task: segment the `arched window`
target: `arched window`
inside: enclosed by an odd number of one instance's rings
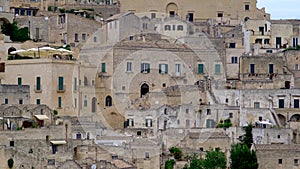
[[[17,50],[13,47],[10,47],[8,50],[8,54],[9,54],[12,52]]]
[[[167,31],[171,30],[171,26],[169,25],[165,25],[165,30],[169,30]]]
[[[105,106],[109,107],[112,106],[112,97],[111,96],[107,96],[105,100]]]
[[[178,31],[183,31],[183,25],[178,25],[177,28]]]
[[[91,108],[91,112],[96,112],[96,106],[97,100],[94,96],[92,99],[92,100],[91,104],[92,102]]]
[[[88,80],[86,76],[84,76],[84,86],[88,86]]]

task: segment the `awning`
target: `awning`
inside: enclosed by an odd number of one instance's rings
[[[48,120],[49,118],[45,115],[35,115],[35,117],[39,120]]]
[[[57,145],[66,144],[66,141],[64,140],[57,140],[55,141],[50,141],[52,144]]]

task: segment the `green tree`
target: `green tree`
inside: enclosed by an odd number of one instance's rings
[[[11,158],[9,159],[8,159],[7,163],[8,161],[8,167],[11,169],[12,168],[14,164],[14,160]]]
[[[167,160],[165,163],[165,169],[173,169],[174,165],[175,165],[175,161],[173,160]]]
[[[13,41],[19,42],[23,42],[30,39],[29,35],[28,31],[29,32],[27,27],[21,28],[19,29],[17,25],[17,22],[13,22],[12,24],[10,23],[3,23],[2,27],[1,25],[2,33],[4,34],[11,37],[9,38]]]
[[[182,150],[179,148],[175,147],[171,147],[169,150],[172,155],[173,155],[176,160],[181,160],[183,155]]]
[[[217,150],[211,150],[206,153],[205,159],[201,158],[200,159],[197,155],[193,155],[190,160],[190,164],[188,168],[191,169],[225,169],[226,167],[226,157],[224,153],[219,149],[215,149]]]
[[[244,135],[243,139],[242,141],[244,145],[245,143],[248,147],[250,149],[253,142],[252,128],[253,128],[252,124],[250,124],[252,123],[248,124],[248,126],[244,127],[244,131],[246,132]]]
[[[232,146],[230,154],[231,164],[231,169],[257,169],[258,167],[257,159],[256,154],[253,150],[250,150],[246,144],[237,144]]]

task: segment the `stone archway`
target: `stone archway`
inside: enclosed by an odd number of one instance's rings
[[[292,122],[296,122],[300,121],[300,114],[295,114],[291,116],[290,121]]]
[[[149,85],[145,83],[141,85],[140,93],[140,97],[144,96],[145,95],[149,92]]]
[[[277,115],[282,126],[285,126],[286,124],[286,117],[284,115],[280,114]]]
[[[170,16],[168,17],[173,17],[177,15],[178,15],[178,6],[174,3],[173,2],[169,3],[166,7],[166,13]]]

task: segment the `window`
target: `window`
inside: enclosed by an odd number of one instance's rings
[[[32,15],[32,11],[27,11],[26,14],[27,16],[31,16]]]
[[[23,104],[23,99],[19,99],[19,104]]]
[[[63,91],[64,89],[64,77],[60,76],[58,78],[58,89],[59,91]]]
[[[264,35],[264,27],[259,27],[259,33],[260,35]]]
[[[245,10],[248,11],[250,10],[250,5],[249,4],[245,4]]]
[[[39,105],[40,105],[40,99],[36,99],[36,104]]]
[[[150,73],[150,64],[148,63],[142,63],[141,66],[141,73]]]
[[[112,159],[114,160],[119,158],[118,157],[117,155],[112,155]]]
[[[188,13],[188,20],[189,22],[193,22],[194,20],[194,14],[192,13]]]
[[[93,40],[95,44],[97,41],[97,37],[94,37]]]
[[[220,68],[221,70],[220,66],[221,68],[220,64],[216,64],[215,67],[215,74],[218,75],[222,72],[221,71]]]
[[[78,38],[78,34],[76,32],[75,34],[74,41],[77,42],[79,42]]]
[[[283,160],[282,159],[278,159],[278,164],[282,164]]]
[[[10,141],[10,147],[14,147],[14,141]]]
[[[128,120],[127,118],[128,126],[134,126],[134,119],[133,118],[129,118]]]
[[[131,35],[129,38],[130,41],[134,40],[134,36]]]
[[[254,108],[260,108],[260,102],[254,102]]]
[[[281,48],[281,37],[276,37],[276,48]]]
[[[183,31],[183,25],[178,25],[177,28],[178,31]]]
[[[147,29],[147,25],[148,27],[147,23],[143,23],[142,26],[144,30]]]
[[[294,99],[294,108],[299,108],[299,99]]]
[[[4,104],[8,104],[8,98],[5,98],[4,100]]]
[[[141,136],[141,131],[137,131],[137,136]]]
[[[106,72],[106,63],[101,63],[101,72],[104,72],[102,73]]]
[[[149,152],[145,152],[145,158],[148,159],[150,158],[150,156]]]
[[[204,74],[204,64],[198,64],[198,74]]]
[[[299,160],[298,159],[294,159],[294,166],[298,166]]]
[[[186,109],[185,113],[186,111],[187,115],[189,113],[189,109]]]
[[[234,43],[230,43],[229,46],[229,48],[236,48],[236,44]]]
[[[85,41],[86,39],[86,34],[84,32],[82,35],[82,40]]]
[[[78,90],[77,89],[77,79],[78,78],[74,77],[74,91]]]
[[[229,113],[229,118],[233,118],[233,113]]]
[[[170,31],[171,30],[171,26],[169,25],[165,25],[165,29],[166,31]]]
[[[255,64],[250,64],[250,73],[253,74],[255,73]]]
[[[293,40],[293,47],[297,47],[298,45],[298,37],[294,37]]]
[[[173,27],[173,31],[175,31],[176,27],[175,25],[171,26]]]
[[[180,76],[180,72],[181,72],[180,68],[180,64],[175,64],[175,74],[176,76]]]
[[[273,53],[272,50],[266,50],[266,53]]]
[[[277,135],[277,138],[280,139],[280,135]]]
[[[58,108],[61,108],[62,106],[62,97],[58,97]]]
[[[77,133],[76,135],[76,139],[80,140],[82,137],[81,133]]]
[[[41,90],[41,77],[36,77],[36,90],[39,91]]]
[[[84,107],[87,107],[87,99],[85,99],[84,102]]]
[[[127,71],[128,72],[132,72],[132,62],[127,62],[126,72]]]
[[[207,115],[211,115],[211,109],[207,109]]]
[[[159,73],[162,74],[167,74],[168,72],[168,65],[166,64],[159,64]]]
[[[105,106],[108,107],[112,106],[112,97],[111,96],[107,96],[105,100]]]
[[[74,98],[74,107],[77,108],[77,98]]]
[[[217,15],[217,17],[223,17],[223,12],[218,12]]]
[[[299,70],[299,65],[297,64],[295,64],[295,70]]]
[[[18,81],[18,85],[22,85],[22,77],[18,77],[17,81],[18,79],[17,83]]]
[[[152,119],[146,119],[145,123],[146,125],[146,127],[152,127]]]
[[[284,99],[279,99],[279,108],[284,108]]]
[[[262,44],[262,39],[261,38],[257,38],[256,40],[255,38],[255,43],[258,44]]]
[[[274,73],[274,65],[273,64],[269,64],[269,73],[272,74]]]
[[[156,13],[151,13],[151,19],[156,18]]]
[[[205,150],[203,149],[205,148],[201,147],[200,146],[199,151],[203,152]]]
[[[270,39],[264,39],[264,44],[269,44],[270,43]]]
[[[232,58],[231,56],[231,63],[238,63],[238,57],[237,56],[233,56]]]

